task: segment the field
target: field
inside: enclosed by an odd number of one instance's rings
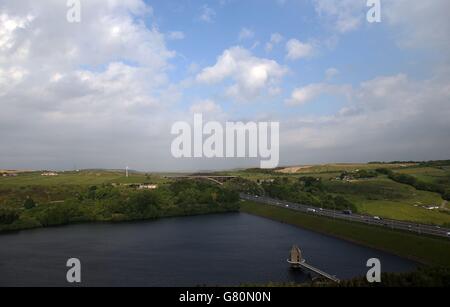
[[[361,213],[388,218],[430,224],[450,226],[450,206],[439,193],[418,190],[412,186],[396,182],[381,174],[374,178],[368,178],[348,180],[334,180],[344,172],[351,173],[363,170],[373,171],[380,168],[389,169],[396,173],[407,174],[413,176],[421,181],[440,185],[450,188],[450,167],[444,163],[431,166],[425,166],[418,163],[389,163],[351,164],[338,163],[334,164],[289,167],[279,169],[272,173],[255,170],[247,170],[228,172],[229,175],[235,175],[255,181],[284,177],[293,180],[302,177],[312,177],[321,179],[328,192],[335,196],[340,195],[351,201]]]
[[[390,163],[386,164],[382,163],[372,163],[368,164],[362,163],[332,163],[334,164],[312,165],[302,166],[298,166],[282,168],[276,172],[287,174],[297,174],[320,173],[333,173],[345,171],[352,171],[356,169],[360,169],[373,170],[379,168],[384,168],[395,169],[407,167],[417,165],[414,163]]]
[[[351,241],[356,243],[386,251],[430,265],[443,266],[450,267],[450,241],[444,239],[419,236],[409,233],[356,223],[319,217],[287,209],[250,202],[241,202],[241,211],[308,229]]]
[[[20,187],[34,185],[42,186],[63,185],[95,185],[113,183],[142,183],[148,181],[155,181],[155,183],[163,181],[163,176],[149,175],[141,173],[131,173],[127,178],[123,172],[98,170],[93,170],[91,171],[69,172],[59,172],[57,176],[41,176],[42,172],[31,172],[19,173],[17,177],[0,177],[0,187]]]
[[[370,179],[353,182],[343,182],[331,181],[326,183],[330,190],[339,195],[343,195],[354,203],[358,208],[361,213],[395,219],[440,225],[450,223],[450,214],[440,210],[430,210],[423,207],[426,206],[441,206],[444,201],[438,193],[417,190],[411,186],[395,182],[383,176],[382,178]]]
[[[155,175],[149,175],[138,173],[132,173],[127,178],[123,172],[96,170],[94,171],[66,172],[59,172],[57,176],[41,176],[42,172],[28,172],[18,173],[18,177],[0,177],[0,204],[13,203],[11,204],[23,202],[26,198],[30,197],[35,201],[39,203],[49,203],[62,201],[69,197],[73,197],[77,193],[81,192],[90,186],[99,186],[105,184],[133,184],[148,183],[163,184],[168,181],[163,176]]]
[[[439,183],[443,184],[450,185],[450,166],[442,166],[440,167],[423,167],[407,168],[398,170],[398,172],[414,176],[422,181],[430,183]]]

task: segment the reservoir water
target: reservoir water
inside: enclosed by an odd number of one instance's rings
[[[365,264],[369,258],[380,258],[383,272],[399,272],[415,270],[417,264],[409,260],[289,225],[242,213],[173,218],[142,222],[114,224],[84,224],[24,231],[0,235],[0,286],[67,286],[66,277],[68,258],[78,258],[81,262],[82,286],[159,286],[238,285],[242,283],[256,283],[302,281],[307,278],[306,274],[291,270],[286,260],[293,243],[300,246],[307,262],[341,279],[365,275],[368,269]]]

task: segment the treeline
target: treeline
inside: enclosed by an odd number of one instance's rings
[[[401,273],[381,273],[381,283],[368,283],[367,278],[366,277],[354,278],[355,279],[341,281],[339,287],[450,287],[450,268],[444,267],[420,267],[419,269],[413,272]]]
[[[367,163],[369,164],[413,164],[422,163],[424,162],[412,161],[413,160],[405,161],[397,160],[395,161],[391,161],[387,162],[383,161],[373,161]]]
[[[205,181],[185,180],[166,185],[154,190],[136,190],[128,188],[123,189],[110,185],[92,186],[60,203],[47,203],[37,204],[29,197],[20,208],[16,206],[1,206],[0,211],[0,230],[11,230],[61,225],[80,222],[100,221],[107,222],[153,219],[162,217],[171,216],[193,215],[210,213],[235,211],[239,210],[239,196],[237,192],[228,188],[223,188]]]
[[[430,161],[422,162],[421,161],[420,166],[427,167],[437,167],[450,166],[450,160],[438,160],[436,161]]]
[[[417,164],[420,166],[426,167],[427,166],[431,167],[446,166],[450,166],[450,160],[441,160],[421,161],[415,161],[409,160],[411,161],[392,161],[388,162],[376,161],[372,161],[367,164]]]
[[[39,203],[45,203],[53,201],[66,199],[78,193],[82,193],[86,188],[86,186],[71,184],[59,184],[57,185],[37,185],[15,186],[0,186],[0,205],[13,206],[17,204],[22,204],[26,200],[28,196],[32,196],[33,200]]]
[[[396,173],[389,169],[381,168],[376,170],[380,173],[387,175],[390,179],[399,183],[406,184],[412,186],[418,190],[433,192],[438,193],[446,200],[450,200],[450,188],[443,185],[421,181],[415,177],[411,175],[399,173]]]
[[[339,284],[320,278],[310,281],[301,283],[291,282],[278,283],[260,284],[241,284],[242,287],[339,287],[343,288],[358,287],[429,287],[446,288],[450,287],[450,268],[444,267],[431,267],[426,266],[418,268],[417,271],[401,273],[381,273],[381,283],[369,283],[365,276],[355,278],[347,280],[342,280]]]
[[[263,182],[262,185],[266,195],[278,199],[302,204],[314,207],[339,210],[352,210],[353,212],[357,212],[356,206],[348,200],[342,196],[334,196],[327,191],[320,178],[308,177],[301,177],[295,180],[285,177],[276,179],[272,182]]]
[[[225,183],[225,186],[230,189],[243,193],[254,195],[262,196],[265,192],[261,185],[254,181],[241,178],[242,177],[237,177]]]

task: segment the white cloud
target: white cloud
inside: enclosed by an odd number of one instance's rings
[[[292,93],[290,98],[286,100],[286,104],[291,105],[300,105],[304,104],[320,95],[322,93],[324,89],[324,85],[322,84],[314,84],[303,87],[295,89]]]
[[[214,114],[218,114],[222,113],[222,110],[220,106],[212,100],[208,99],[197,102],[190,107],[190,112],[193,113],[209,114],[213,113]]]
[[[260,42],[259,41],[255,41],[250,48],[250,50],[253,50],[257,48],[260,44]]]
[[[210,23],[213,22],[215,17],[216,17],[216,13],[214,9],[210,8],[208,5],[204,5],[201,9],[200,20],[204,22]]]
[[[308,43],[304,43],[296,39],[291,39],[286,43],[287,57],[288,59],[293,60],[310,57],[313,55],[314,51],[314,47],[310,44]]]
[[[255,34],[254,33],[253,31],[247,28],[242,28],[239,34],[239,39],[240,41],[249,39],[253,38]]]
[[[383,16],[389,25],[393,27],[397,30],[398,42],[405,47],[410,47],[435,50],[437,48],[450,48],[450,19],[447,17],[450,10],[450,1],[446,0],[420,1],[412,2],[405,0],[390,0],[383,3]]]
[[[185,38],[185,34],[183,32],[179,31],[172,31],[168,33],[168,39],[173,40],[183,40]]]
[[[8,14],[2,13],[0,16],[0,50],[5,51],[10,49],[13,47],[14,39],[13,35],[17,30],[22,29],[26,29],[34,19],[33,15],[21,16],[9,16]]]
[[[325,77],[327,81],[331,80],[332,79],[338,75],[340,74],[339,70],[333,67],[328,69],[325,72]]]
[[[349,32],[357,29],[363,22],[366,16],[366,0],[313,0],[315,7],[315,9],[319,16],[323,18],[330,23],[331,27],[341,33]]]
[[[161,154],[155,145],[168,141],[161,137],[162,131],[171,131],[165,126],[176,113],[169,107],[178,101],[180,94],[177,88],[170,84],[166,72],[175,53],[166,47],[164,35],[155,28],[145,27],[144,19],[152,15],[152,8],[140,0],[91,0],[83,3],[82,23],[70,24],[65,19],[67,8],[65,1],[49,0],[44,2],[3,0],[0,18],[0,122],[0,136],[3,144],[15,144],[7,147],[2,146],[0,164],[6,167],[27,167],[36,168],[73,167],[73,163],[78,163],[79,167],[119,167],[127,159],[136,161],[136,167],[155,167],[146,164],[149,159],[141,155],[159,155],[163,160],[167,153]],[[142,144],[140,153],[128,149]]]
[[[384,21],[395,30],[394,34],[401,46],[425,49],[446,48],[450,48],[450,20],[447,13],[450,9],[450,2],[446,0],[418,1],[412,2],[408,0],[384,0],[382,3],[382,20]],[[349,32],[357,29],[364,24],[367,12],[366,1],[344,0],[313,0],[315,9],[319,16],[327,21],[331,27],[341,33]]]
[[[351,88],[350,86],[342,85],[342,86],[323,83],[317,83],[315,84],[310,84],[304,87],[297,88],[292,91],[291,97],[285,100],[285,103],[289,106],[303,105],[303,104],[307,103],[324,94],[346,95],[348,96],[350,94]]]
[[[253,56],[251,52],[241,47],[233,47],[226,50],[219,56],[215,65],[205,68],[198,74],[196,78],[198,82],[206,84],[212,84],[221,82],[227,79],[233,80],[234,84],[227,88],[226,93],[233,98],[242,101],[247,101],[252,100],[260,96],[267,91],[273,91],[286,73],[287,69],[276,62],[276,61]]]
[[[265,48],[266,51],[269,52],[273,50],[274,46],[275,46],[282,42],[284,38],[283,37],[281,34],[277,33],[272,33],[271,36],[270,41],[266,43]]]
[[[282,132],[282,139],[284,147],[293,158],[292,152],[301,152],[306,160],[314,156],[315,161],[319,160],[328,161],[349,161],[386,160],[414,160],[441,159],[446,158],[450,149],[450,143],[441,141],[447,138],[450,133],[450,124],[448,120],[450,113],[450,80],[449,76],[420,81],[411,80],[403,74],[388,76],[382,76],[362,83],[356,88],[350,91],[346,105],[334,115],[330,116],[293,118],[285,123],[286,130]],[[305,92],[300,98],[313,96],[322,89],[318,86],[308,94]]]

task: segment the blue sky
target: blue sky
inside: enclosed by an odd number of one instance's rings
[[[128,164],[131,168],[147,170],[198,170],[256,166],[259,162],[247,159],[177,160],[170,155],[171,125],[180,120],[191,121],[194,113],[203,113],[206,119],[221,121],[278,121],[280,125],[280,165],[337,162],[361,162],[375,160],[424,160],[449,158],[450,112],[450,21],[447,16],[450,6],[449,0],[381,0],[381,23],[369,23],[366,18],[367,0],[219,0],[215,1],[81,0],[81,19],[79,23],[68,23],[66,0],[0,0],[0,129],[1,147],[0,168],[37,168],[60,169],[100,167],[121,168]]]

